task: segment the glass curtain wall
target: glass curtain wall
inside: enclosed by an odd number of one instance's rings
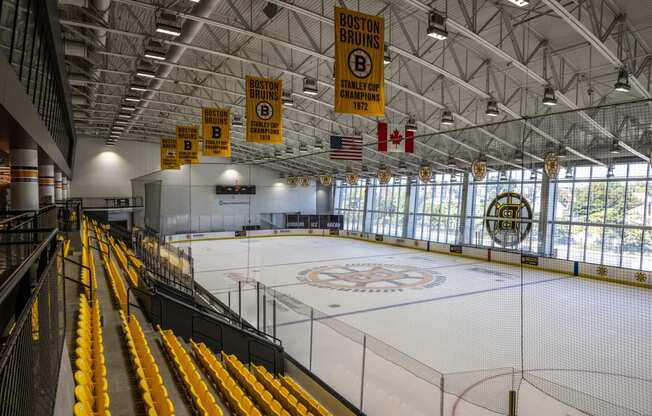
[[[407,237],[422,240],[426,240],[444,243],[455,243],[458,239],[458,232],[462,194],[462,182],[459,176],[452,176],[448,174],[435,174],[431,183],[425,184],[419,181],[412,184],[411,191],[410,218]]]
[[[368,206],[368,232],[392,236],[403,236],[407,199],[408,178],[404,177],[396,177],[391,180],[389,184],[381,185],[376,178],[369,179],[368,191],[369,195]]]
[[[630,268],[652,270],[652,260],[650,256],[652,249],[652,221],[650,217],[652,205],[650,181],[650,169],[647,163],[614,164],[612,177],[607,178],[608,168],[603,166],[583,166],[561,172],[559,180],[551,182],[551,193],[554,203],[550,221],[552,233],[552,256],[565,259]]]
[[[480,182],[474,182],[471,177],[469,185],[469,194],[466,224],[469,228],[467,244],[493,247],[497,245],[491,237],[486,229],[485,217],[492,202],[499,195],[508,192],[518,193],[532,207],[532,227],[527,237],[517,246],[510,248],[526,251],[537,251],[538,246],[539,220],[540,216],[542,176],[540,172],[533,172],[529,170],[510,170],[501,172],[495,171],[488,172],[486,178]]]
[[[652,172],[648,163],[631,162],[613,165],[613,176],[606,166],[579,166],[561,170],[557,180],[550,181],[546,241],[539,245],[539,226],[542,203],[542,172],[522,171],[488,172],[486,180],[475,183],[470,177],[468,189],[464,241],[460,241],[459,222],[464,191],[461,179],[452,182],[450,175],[436,175],[434,182],[426,184],[416,181],[411,184],[408,192],[408,178],[393,179],[388,185],[380,185],[376,179],[360,180],[353,187],[338,180],[335,195],[335,213],[345,215],[345,229],[394,236],[404,236],[411,238],[448,243],[461,242],[465,244],[501,248],[491,237],[486,229],[485,217],[490,204],[500,193],[513,192],[520,194],[531,206],[533,214],[531,231],[519,245],[512,248],[528,252],[537,252],[545,246],[545,252],[552,257],[634,269],[652,270]],[[363,214],[367,197],[367,214]],[[409,220],[405,223],[406,212]]]
[[[364,204],[366,193],[366,179],[359,179],[355,185],[350,185],[343,181],[339,180],[336,183],[336,187],[334,203],[334,214],[339,215],[344,215],[344,230],[363,232]]]

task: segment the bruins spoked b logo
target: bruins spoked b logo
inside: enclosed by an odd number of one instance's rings
[[[271,104],[267,102],[263,101],[264,102],[259,102],[256,107],[256,114],[260,120],[268,120],[272,118],[273,114],[273,108]]]
[[[516,246],[528,236],[532,227],[532,221],[533,215],[531,206],[523,196],[514,192],[505,192],[496,196],[489,206],[486,213],[485,223],[486,229],[493,241],[497,244],[504,247],[512,247]]]
[[[372,70],[372,60],[369,54],[364,50],[359,48],[352,50],[348,57],[348,64],[350,72],[354,75],[359,78],[367,78],[371,74]]]
[[[322,266],[300,272],[296,278],[312,286],[344,291],[373,293],[378,292],[398,292],[408,289],[421,289],[441,285],[447,279],[444,275],[426,268],[421,268],[407,265],[365,263],[356,263],[341,265],[330,265]]]

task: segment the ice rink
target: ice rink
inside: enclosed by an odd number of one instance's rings
[[[573,406],[600,404],[591,414],[652,415],[652,351],[650,347],[652,294],[649,290],[473,259],[342,238],[288,237],[191,242],[196,279],[211,292],[238,311],[237,283],[243,282],[242,316],[272,333],[273,311],[270,296],[264,313],[256,307],[255,280],[278,292],[276,303],[276,333],[289,353],[352,402],[370,415],[472,415],[504,413],[508,389],[519,386],[522,367],[527,381],[520,385],[520,414],[536,414],[544,406],[547,415],[575,415],[584,414],[547,398],[540,389]],[[363,398],[361,393],[363,341],[366,345]],[[440,387],[443,379],[445,392],[442,413]]]

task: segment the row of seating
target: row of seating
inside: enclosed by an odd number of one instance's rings
[[[74,407],[74,416],[80,416],[105,415],[110,416],[109,406],[108,385],[106,377],[106,371],[102,331],[99,308],[99,303],[96,298],[90,305],[87,296],[82,292],[79,302],[79,311],[75,342],[75,366],[76,370],[74,374],[75,384],[74,394],[77,402]]]
[[[271,394],[240,361],[235,355],[229,355],[222,351],[222,357],[228,370],[238,381],[266,414],[272,416],[290,416],[289,410],[284,409],[282,404],[277,400]],[[304,406],[302,416],[307,416]]]
[[[116,255],[124,273],[128,279],[130,285],[134,287],[138,287],[138,275],[135,269],[129,264],[129,260],[124,250],[120,244],[116,243],[114,239],[109,235],[109,241],[112,248]]]
[[[138,386],[145,408],[147,416],[170,416],[174,415],[174,407],[172,402],[169,398],[157,365],[155,361],[141,327],[135,315],[130,315],[127,319],[123,311],[119,311],[124,336],[129,350],[130,358],[134,372],[138,379]]]
[[[289,376],[285,375],[279,379],[284,387],[292,394],[303,404],[304,404],[313,415],[327,416],[331,416],[331,413]]]
[[[308,414],[323,416],[331,416],[330,412],[311,396],[292,379],[286,375],[280,378],[280,380],[275,378],[265,367],[252,364],[251,366],[256,377],[284,406],[289,409],[293,416],[303,415],[303,409],[306,409]],[[296,412],[291,409],[295,408]]]
[[[222,416],[223,413],[220,407],[216,404],[214,395],[209,391],[194,365],[189,355],[177,339],[172,330],[162,330],[157,324],[157,329],[160,335],[166,354],[174,369],[174,373],[182,383],[184,391],[197,415],[202,416]]]
[[[126,311],[127,309],[127,291],[123,280],[116,266],[114,261],[111,257],[109,251],[109,247],[107,243],[105,234],[98,225],[95,228],[96,236],[102,255],[103,264],[104,266],[114,300],[121,310]]]
[[[196,358],[200,363],[211,380],[227,403],[234,414],[238,416],[262,416],[260,410],[254,405],[252,401],[213,354],[204,343],[198,344],[191,340],[192,347]]]

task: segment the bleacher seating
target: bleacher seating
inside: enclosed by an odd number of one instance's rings
[[[138,379],[138,383],[139,391],[143,401],[147,416],[170,416],[174,415],[174,407],[172,402],[169,398],[157,365],[155,361],[141,327],[136,317],[131,314],[127,319],[123,312],[119,311],[122,324],[123,333],[128,346],[131,364]]]
[[[297,383],[290,377],[285,375],[279,379],[284,387],[299,400],[299,402],[303,404],[307,407],[309,411],[315,415],[326,416],[332,415],[315,399],[309,394]]]
[[[277,400],[273,396],[239,360],[235,355],[230,355],[222,352],[222,357],[228,370],[244,388],[250,396],[254,399],[256,403],[266,414],[274,416],[290,416],[290,412],[286,409],[284,409],[282,404]],[[304,413],[295,413],[304,416],[309,415],[304,409]]]
[[[96,236],[101,253],[104,267],[109,284],[115,303],[119,306],[121,310],[126,311],[127,307],[127,291],[123,280],[112,257],[110,256],[109,247],[107,243],[105,233],[97,225],[95,228]]]
[[[222,416],[223,413],[220,407],[216,404],[214,395],[209,391],[194,365],[189,355],[171,330],[162,330],[158,325],[157,327],[164,349],[178,379],[182,382],[184,391],[196,414],[202,416]]]
[[[222,365],[210,350],[202,343],[198,344],[191,340],[192,347],[196,357],[214,385],[215,385],[232,410],[232,412],[238,416],[262,416],[262,414],[245,392],[241,388],[236,381]]]
[[[76,400],[74,411],[75,416],[110,415],[109,406],[109,401],[101,323],[98,300],[94,300],[91,305],[88,301],[86,295],[81,293],[79,303],[79,310],[75,343],[75,366],[76,370],[74,375],[75,385],[74,393]]]

